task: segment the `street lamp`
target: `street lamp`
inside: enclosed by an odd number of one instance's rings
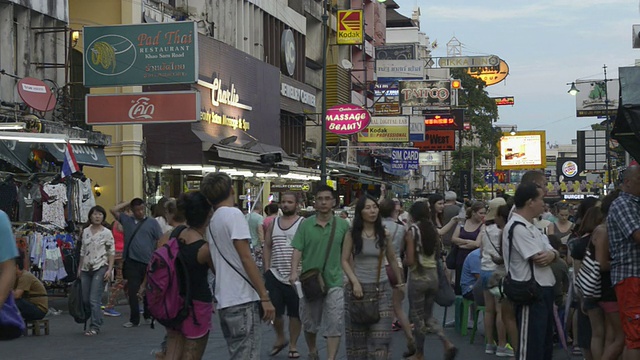
[[[327,80],[327,22],[328,18],[327,7],[327,1],[323,0],[322,3],[323,8],[322,23],[322,100],[321,123],[321,161],[320,165],[321,177],[321,184],[327,184],[327,169],[326,165],[327,159],[327,154],[326,143],[327,139],[326,118],[326,114],[327,108],[326,104]]]
[[[596,81],[584,81],[595,83],[600,85],[604,91],[605,99],[605,113],[606,121],[605,138],[606,172],[607,178],[610,184],[612,184],[611,171],[611,156],[609,147],[610,137],[610,118],[609,109],[608,88],[607,83],[615,79],[607,79],[607,68],[606,63],[603,67],[604,79],[602,82]],[[576,82],[571,82],[571,87],[568,93],[574,96],[579,92],[576,86]],[[605,188],[607,185],[605,183]]]
[[[517,133],[515,127],[516,126],[512,126],[512,127],[509,133],[510,133],[511,136],[515,136]]]

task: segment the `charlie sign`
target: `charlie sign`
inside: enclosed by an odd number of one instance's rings
[[[198,55],[196,22],[168,22],[161,23],[107,26],[98,26],[84,27],[84,85],[88,87],[194,83],[198,80]]]

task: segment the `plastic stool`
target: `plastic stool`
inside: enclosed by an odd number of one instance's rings
[[[31,334],[36,336],[43,335],[49,335],[49,320],[47,319],[41,319],[43,320],[38,320],[28,321],[24,324],[26,325],[25,331],[25,335],[28,335],[29,331],[31,331]],[[43,334],[40,332],[43,331]]]
[[[485,306],[477,306],[475,311],[474,314],[474,322],[470,338],[470,344],[473,344],[477,330],[477,326],[479,317],[479,313],[482,312],[483,314],[483,318],[484,320]]]

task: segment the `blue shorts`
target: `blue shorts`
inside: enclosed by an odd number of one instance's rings
[[[488,283],[488,282],[492,275],[494,271],[489,271],[481,270],[480,277],[483,290],[489,290]]]

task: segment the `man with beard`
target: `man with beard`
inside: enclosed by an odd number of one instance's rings
[[[288,358],[300,358],[297,349],[297,341],[301,332],[301,324],[299,314],[299,298],[294,287],[289,283],[289,276],[292,272],[291,261],[294,250],[291,244],[298,227],[304,218],[297,214],[297,198],[294,193],[286,192],[281,198],[281,208],[283,215],[271,222],[265,234],[265,241],[263,257],[265,269],[265,284],[276,310],[276,317],[274,321],[274,326],[277,337],[269,356],[275,356],[289,344]],[[286,309],[289,320],[289,329],[290,343],[285,340],[283,315]],[[300,269],[292,269],[297,273]]]

